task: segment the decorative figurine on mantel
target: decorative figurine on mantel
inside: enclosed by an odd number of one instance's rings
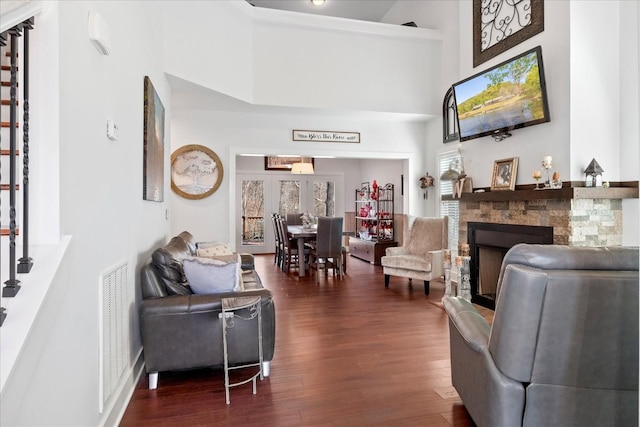
[[[603,187],[602,174],[604,171],[595,159],[594,157],[585,170],[585,187]]]
[[[542,178],[541,171],[537,170],[534,170],[532,176],[533,178],[536,182],[536,187],[533,189],[537,190],[541,190],[540,189],[538,181]]]

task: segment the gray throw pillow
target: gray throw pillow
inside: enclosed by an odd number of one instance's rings
[[[236,291],[240,289],[238,270],[238,262],[226,262],[214,259],[199,257],[187,257],[183,259],[183,267],[185,275],[193,292],[197,294],[213,294]]]

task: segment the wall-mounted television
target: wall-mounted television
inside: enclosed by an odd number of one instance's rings
[[[464,141],[491,135],[498,141],[510,136],[511,130],[548,122],[550,118],[547,98],[541,47],[538,46],[487,70],[454,84],[453,88],[460,141]]]

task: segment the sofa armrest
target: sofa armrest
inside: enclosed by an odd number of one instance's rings
[[[443,304],[446,311],[452,324],[470,348],[477,352],[481,351],[488,348],[490,329],[489,323],[480,315],[472,304],[458,297],[443,297]]]
[[[405,255],[406,251],[404,246],[400,246],[398,247],[387,247],[385,250],[385,254],[386,256],[390,256]]]
[[[229,298],[252,297],[263,297],[270,298],[272,295],[270,290],[263,288],[236,292],[229,292],[212,295],[177,295],[160,298],[156,298],[143,300],[140,309],[140,313],[141,317],[148,316],[175,315],[184,314],[199,313],[209,311],[221,311],[222,299]]]

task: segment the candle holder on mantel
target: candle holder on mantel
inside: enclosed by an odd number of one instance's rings
[[[532,175],[533,178],[536,182],[535,190],[539,190],[541,189],[539,186],[539,180],[540,180],[542,176],[540,171],[539,170],[535,170]]]
[[[542,166],[545,170],[546,174],[546,179],[544,183],[544,187],[547,188],[551,188],[550,168],[551,170],[553,166],[552,156],[544,156],[542,160]]]

